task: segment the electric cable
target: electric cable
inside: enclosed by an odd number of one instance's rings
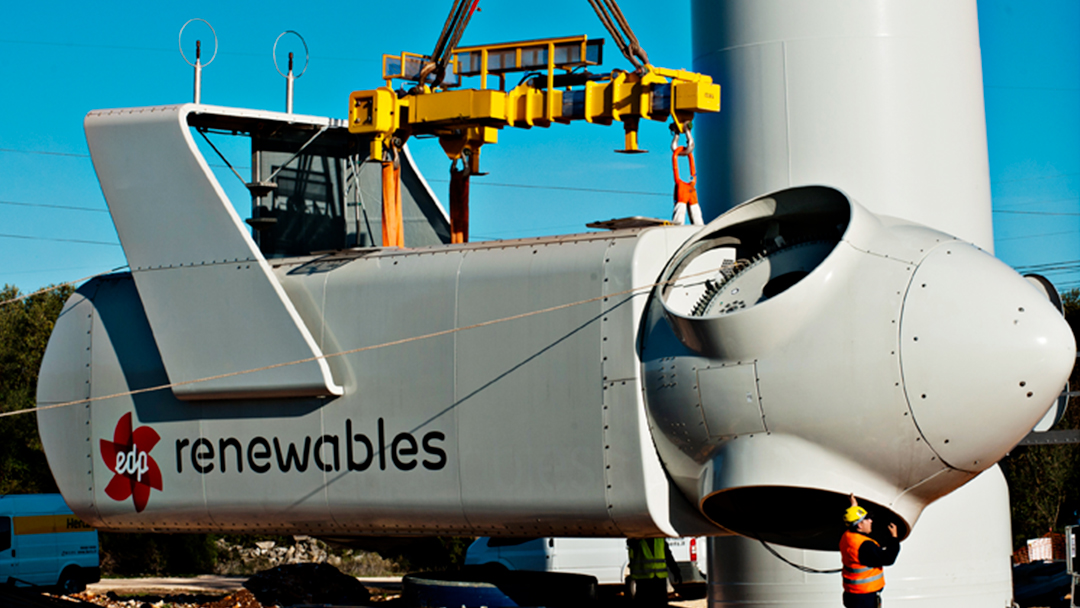
[[[1076,197],[1072,197],[1053,199],[1038,199],[1015,203],[1010,203],[1001,201],[1006,197],[999,197],[997,201],[995,201],[995,205],[1025,206],[1041,204],[1051,204],[1080,201],[1080,197]],[[998,207],[999,210],[1010,210],[1008,209],[1004,209]]]
[[[817,574],[833,574],[842,572],[842,568],[824,570],[812,568],[801,564],[798,564],[789,560],[783,556],[762,539],[756,538],[761,544],[768,551],[783,562],[803,572]]]
[[[75,206],[38,203],[32,203],[0,200],[0,204],[4,205],[23,206],[30,207],[51,208],[69,210],[100,212],[108,212],[107,209],[92,208]]]
[[[611,189],[589,188],[568,186],[545,186],[525,184],[519,184],[491,182],[485,180],[474,183],[473,186],[488,186],[527,189],[569,191],[580,192],[648,196],[661,196],[667,198],[671,198],[671,192],[665,192],[663,193],[655,192],[632,191]],[[427,178],[427,182],[446,183],[450,180],[439,178]]]
[[[995,242],[999,242],[1015,240],[1053,236],[1068,235],[1075,235],[1078,233],[1074,230],[1069,231],[1064,231],[1048,233],[1043,233],[1026,235],[1006,237],[995,238]]]
[[[1080,216],[1080,212],[1055,212],[1033,211],[1011,210],[993,210],[993,213],[1001,213],[1010,214],[1029,215],[1060,216]]]
[[[38,150],[25,150],[6,148],[0,148],[0,152],[17,153],[55,156],[60,156],[84,158],[89,158],[90,154],[57,152]]]
[[[66,242],[82,244],[107,245],[110,246],[120,246],[120,243],[112,242],[97,241],[78,239],[70,239],[55,237],[44,237],[23,235],[7,234],[0,234],[0,238],[6,238],[49,241],[56,242]]]

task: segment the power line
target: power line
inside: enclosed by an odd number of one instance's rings
[[[659,196],[670,197],[672,193],[664,193],[609,189],[587,188],[567,186],[548,186],[528,184],[518,184],[481,181],[472,181],[472,186],[488,186],[523,189],[569,191],[593,193],[616,194],[643,196]],[[76,157],[89,158],[88,154],[65,153],[33,150],[24,150],[4,148],[0,148],[0,152]],[[448,179],[428,178],[427,182],[448,183]],[[224,165],[210,164],[211,167],[222,168],[229,168]],[[241,169],[251,169],[248,167],[237,167]]]
[[[1009,210],[993,210],[993,213],[1021,214],[1026,215],[1035,215],[1058,216],[1080,216],[1080,213],[1070,212],[1053,212],[1031,211]]]
[[[0,148],[0,152],[36,155],[59,156],[91,159],[90,154],[78,153],[68,153],[39,150],[25,150],[5,148]],[[219,164],[208,163],[209,166],[217,168],[227,168],[225,165]],[[239,166],[240,169],[250,169],[250,167]]]
[[[4,148],[0,148],[0,152],[18,153],[25,154],[60,156],[86,158],[90,158],[89,154],[77,153],[69,153],[35,150],[24,150]]]
[[[1072,197],[1053,199],[1039,199],[1016,203],[1009,203],[1007,204],[1018,206],[1026,206],[1038,204],[1052,204],[1066,202],[1073,202],[1080,201],[1080,197]]]
[[[1071,261],[1060,261],[1026,265],[1014,266],[1018,270],[1022,269],[1026,270],[1047,267],[1053,267],[1065,265],[1080,265],[1080,260],[1075,260]]]
[[[1021,178],[1005,179],[992,179],[992,183],[1011,183],[1016,182],[1049,179],[1054,179],[1073,176],[1080,175],[1080,172],[1068,172],[1070,173],[1065,173],[1043,176],[1037,176]]]
[[[500,240],[509,236],[512,238],[534,238],[548,234],[565,234],[562,232],[552,232],[557,231],[577,229],[585,229],[579,224],[565,224],[556,226],[529,226],[533,232],[533,236],[520,236],[520,231],[511,230],[487,232],[485,235],[470,235],[470,240],[482,240],[486,241],[495,240]],[[538,232],[543,234],[536,234]]]
[[[149,52],[176,52],[175,49],[113,45],[60,42],[35,41],[23,40],[0,39],[0,44],[19,44],[43,46],[51,46],[73,48],[93,48],[115,50],[129,50]]]
[[[86,240],[76,239],[69,239],[50,237],[45,237],[22,235],[0,234],[0,238],[7,238],[33,240],[37,240],[61,242],[65,242],[85,244],[105,245],[114,246],[120,246],[120,244],[115,242],[106,242]]]
[[[0,44],[18,44],[75,48],[87,48],[164,53],[177,53],[176,48],[145,47],[114,45],[56,42],[0,39]],[[355,62],[360,63],[377,63],[378,59],[336,57],[312,55],[312,59]],[[265,53],[241,52],[231,51],[219,53],[224,56],[264,57]]]
[[[91,158],[89,154],[56,152],[36,150],[24,150],[4,148],[0,148],[0,152],[36,155],[58,156],[67,157],[84,158],[88,159]],[[229,167],[223,164],[207,163],[209,167],[224,169]],[[251,167],[242,166],[238,166],[239,169],[245,170],[249,170]]]
[[[551,190],[614,194],[621,194],[647,196],[660,196],[671,197],[672,193],[663,193],[621,190],[588,188],[565,186],[547,186],[524,184],[517,184],[481,181],[471,181],[470,187],[483,186],[491,186],[524,189]],[[448,183],[450,180],[428,178],[427,182]]]
[[[27,275],[47,273],[51,273],[73,271],[81,271],[96,268],[100,266],[88,265],[83,266],[58,268],[46,268],[30,270],[6,271],[5,270],[4,275]]]
[[[7,205],[35,207],[83,211],[98,212],[103,212],[108,213],[107,209],[81,207],[77,206],[71,206],[50,204],[21,202],[13,201],[6,201],[0,200],[0,204]]]
[[[1079,233],[1075,230],[1068,231],[1065,231],[1049,233],[1043,233],[1030,235],[1007,237],[995,239],[995,242],[999,242],[1013,240],[1018,240],[1043,237],[1063,235],[1074,235]]]
[[[1080,88],[1074,87],[1063,87],[1015,86],[993,85],[984,85],[984,89],[1024,90],[1039,91],[1054,91],[1073,92],[1080,91]]]

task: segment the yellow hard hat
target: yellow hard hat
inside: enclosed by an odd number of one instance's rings
[[[844,511],[844,521],[846,525],[851,526],[856,524],[864,519],[869,514],[862,506],[851,506]]]

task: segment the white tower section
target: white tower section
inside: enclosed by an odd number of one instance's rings
[[[722,88],[721,113],[696,120],[701,199],[707,219],[750,198],[789,186],[823,184],[839,188],[875,212],[907,219],[950,233],[992,252],[991,208],[977,13],[975,0],[694,0],[692,7],[694,70],[712,75]]]
[[[1006,481],[998,467],[988,470],[964,487],[926,508],[910,538],[904,542],[896,564],[885,569],[886,586],[882,603],[889,608],[1002,608],[1009,605],[1012,597],[1010,566],[1011,540]],[[805,608],[837,608],[843,602],[840,575],[803,573],[780,561],[755,540],[733,536],[711,538],[709,542],[709,564],[710,608],[742,606],[787,606]],[[823,570],[839,568],[839,553],[805,550],[774,546],[776,551],[792,562]]]
[[[708,219],[752,197],[790,186],[822,184],[839,188],[877,213],[895,216],[936,228],[993,252],[992,222],[977,13],[975,0],[692,0],[694,70],[711,74],[722,87],[721,113],[697,119],[700,200]],[[886,569],[885,605],[920,607],[1005,606],[1011,599],[1008,492],[1000,472],[994,467],[960,490],[927,508],[893,567]],[[839,575],[805,574],[780,561],[755,541],[733,536],[710,541],[710,606],[839,606],[841,589]],[[839,567],[839,554],[777,547],[791,561],[822,569]]]

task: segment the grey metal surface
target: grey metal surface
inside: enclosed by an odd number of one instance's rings
[[[463,452],[462,494],[468,511],[495,515],[519,493],[529,494],[535,507],[506,522],[527,529],[545,517],[573,514],[583,525],[612,527],[604,500],[602,433],[601,319],[604,307],[599,301],[467,332],[456,337],[456,395],[462,444],[484,446],[483,450]],[[500,248],[497,255],[473,256],[459,274],[458,324],[463,326],[512,315],[518,311],[542,309],[602,295],[606,238],[571,244]],[[527,433],[491,433],[492,428],[513,428],[518,420]],[[552,452],[565,457],[560,467],[544,463]],[[549,332],[552,327],[563,328],[557,333]]]
[[[86,116],[87,137],[95,167],[171,381],[186,382],[314,357],[321,353],[289,301],[197,149],[187,125],[187,116],[200,106],[189,105],[97,112]],[[323,361],[318,360],[277,369],[177,386],[173,392],[186,399],[339,395],[340,390]]]
[[[93,403],[92,437],[110,438],[120,418],[130,411],[135,428],[150,427],[162,438],[148,453],[162,470],[162,490],[152,490],[144,512],[103,493],[113,476],[94,450],[93,509],[82,515],[103,529],[263,531],[350,534],[624,535],[715,531],[666,479],[645,424],[635,344],[649,287],[672,252],[693,229],[664,229],[419,249],[371,251],[277,261],[273,272],[322,349],[333,353],[454,329],[592,298],[592,303],[423,340],[328,359],[345,392],[335,399],[181,402],[166,390]],[[102,395],[164,382],[153,334],[130,278],[122,275],[93,281],[83,292],[98,291],[94,349],[56,358],[54,376],[90,365],[92,394]],[[78,421],[60,413],[41,430],[53,441]],[[636,293],[603,298],[634,285],[645,286]],[[73,481],[62,481],[65,493],[80,494]],[[79,330],[60,328],[57,339]]]
[[[706,428],[710,437],[731,437],[766,431],[757,388],[757,374],[753,363],[699,369],[697,373],[697,384],[702,403],[709,406],[702,408]]]
[[[842,196],[840,207],[813,195],[804,209],[794,191],[763,197],[697,231],[680,227],[408,249],[367,249],[273,261],[272,274],[343,388],[339,397],[182,402],[166,390],[100,400],[90,406],[90,453],[92,481],[79,480],[66,459],[53,460],[63,491],[83,505],[78,514],[102,529],[350,534],[432,534],[637,536],[718,533],[701,512],[722,526],[794,544],[817,543],[829,533],[828,505],[853,490],[910,526],[924,506],[974,477],[939,457],[950,449],[935,434],[964,416],[931,412],[928,429],[918,429],[897,356],[906,290],[919,265],[905,259],[956,242],[936,231],[875,216]],[[122,274],[85,285],[70,306],[93,305],[90,350],[86,351],[84,317],[64,315],[59,322],[42,382],[90,373],[90,396],[106,396],[167,383],[154,324],[132,279]],[[780,293],[735,312],[689,317],[691,281],[678,273],[697,272],[689,251],[718,266],[709,247],[758,249],[760,239],[817,232],[829,226],[843,231],[843,242],[804,279]],[[113,436],[124,417],[162,440],[134,449],[158,464],[163,482],[147,492],[146,506],[106,490],[117,477],[96,446]],[[1072,364],[1076,346],[1059,341],[1060,315],[1017,274],[970,273],[978,282],[996,285],[1047,326],[1032,326]],[[1041,417],[1040,401],[999,393],[1012,421],[991,420],[965,435],[964,453],[985,454],[987,463],[1016,442],[1000,426],[1015,426],[1016,416]],[[75,407],[42,422],[43,442],[53,446],[85,422]],[[755,492],[764,487],[810,497],[799,515],[774,516],[778,501]],[[1026,379],[1031,391],[1060,386],[1056,357]],[[934,260],[962,278],[966,268],[999,263],[984,254]],[[960,383],[985,382],[961,365],[947,372]],[[952,318],[921,320],[932,334]],[[976,320],[983,309],[966,307],[964,314]],[[950,338],[959,345],[982,330]],[[964,290],[963,280],[936,279]],[[233,352],[245,343],[233,332]],[[730,501],[728,491],[752,492]]]
[[[50,405],[86,399],[91,396],[93,332],[95,324],[93,298],[97,293],[98,283],[81,286],[65,304],[56,324],[40,368],[36,399],[39,405]],[[74,511],[83,513],[96,511],[92,489],[94,484],[93,470],[96,465],[93,456],[95,448],[90,403],[77,406],[37,411],[37,421],[40,429],[65,429],[60,433],[41,433],[42,446],[58,486],[66,488],[65,499]]]
[[[1033,432],[1029,434],[1017,444],[1020,446],[1045,445],[1060,445],[1080,443],[1080,430],[1048,430],[1050,431]]]

